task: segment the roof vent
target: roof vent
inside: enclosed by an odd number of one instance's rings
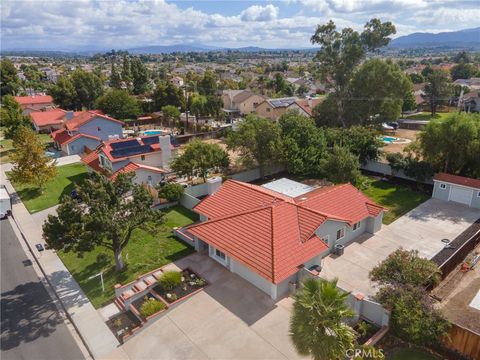
[[[300,200],[305,201],[303,200],[307,200],[307,197],[301,197]]]

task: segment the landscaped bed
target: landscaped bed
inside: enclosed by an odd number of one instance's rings
[[[359,344],[363,344],[369,340],[369,339],[381,328],[369,322],[362,320],[361,320],[355,324],[354,329],[357,333],[358,334],[357,341]]]
[[[193,271],[188,268],[180,272],[174,271],[167,271],[163,274],[158,283],[153,289],[154,291],[170,304],[180,300],[202,289],[207,285],[206,281]]]
[[[158,314],[166,310],[167,306],[163,301],[155,296],[150,292],[145,294],[145,295],[134,301],[132,303],[133,310],[145,321]]]
[[[383,221],[384,224],[389,224],[409,211],[413,209],[430,198],[428,194],[420,191],[416,191],[405,185],[402,185],[380,180],[373,178],[369,178],[365,188],[362,189],[362,192],[374,201],[388,209],[389,211],[384,214]]]
[[[82,182],[88,177],[88,171],[84,164],[80,163],[76,163],[57,167],[57,173],[56,177],[47,183],[42,192],[38,188],[27,185],[23,185],[12,183],[16,191],[27,209],[31,214],[49,208],[58,204],[63,196],[69,196],[74,187],[74,185]]]
[[[173,227],[182,227],[192,223],[198,219],[197,214],[181,206],[176,206],[165,210],[165,223],[153,234],[140,229],[135,230],[130,241],[122,253],[124,259],[127,265],[123,271],[119,272],[115,270],[114,260],[112,252],[102,247],[97,247],[91,251],[84,253],[82,258],[73,253],[65,253],[59,250],[58,254],[66,266],[80,285],[94,306],[98,308],[109,303],[115,298],[114,285],[120,283],[124,284],[134,280],[139,276],[193,253],[194,249],[185,243],[176,239],[172,232]],[[89,279],[103,270],[103,276],[105,288],[103,293],[99,277]]]
[[[126,311],[118,314],[109,319],[106,323],[107,325],[118,339],[120,343],[122,343],[138,329],[140,328],[141,322],[131,311]]]

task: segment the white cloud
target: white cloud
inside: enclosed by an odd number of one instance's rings
[[[273,20],[277,18],[279,9],[275,6],[271,4],[264,6],[254,5],[249,7],[245,10],[241,12],[240,16],[241,20],[246,21],[269,21]]]

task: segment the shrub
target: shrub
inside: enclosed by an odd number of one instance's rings
[[[158,281],[162,288],[166,290],[171,290],[177,286],[181,283],[182,273],[177,271],[167,271],[162,274],[162,275]]]
[[[180,184],[174,183],[169,183],[161,187],[159,192],[159,196],[169,201],[178,201],[181,197],[182,196],[184,191],[184,187]]]
[[[148,299],[141,306],[139,311],[142,316],[146,318],[147,317],[152,315],[164,309],[165,309],[166,305],[162,302],[158,300],[154,299]]]
[[[196,278],[194,281],[196,286],[199,286],[200,287],[205,285],[206,283],[206,281],[202,278]]]

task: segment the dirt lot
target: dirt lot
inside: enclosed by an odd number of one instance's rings
[[[466,273],[461,272],[458,268],[447,277],[431,294],[443,299],[440,304],[447,319],[460,326],[475,332],[480,333],[480,310],[468,306],[480,289],[480,265],[477,264],[475,269]],[[470,255],[471,256],[476,253],[480,253],[480,246],[479,244]]]
[[[410,139],[408,140],[414,141],[419,133],[419,131],[415,130],[402,129],[398,129],[394,135],[392,135],[396,137]],[[392,143],[383,147],[382,149],[386,152],[392,153],[403,152],[404,148],[410,144],[398,144]]]

